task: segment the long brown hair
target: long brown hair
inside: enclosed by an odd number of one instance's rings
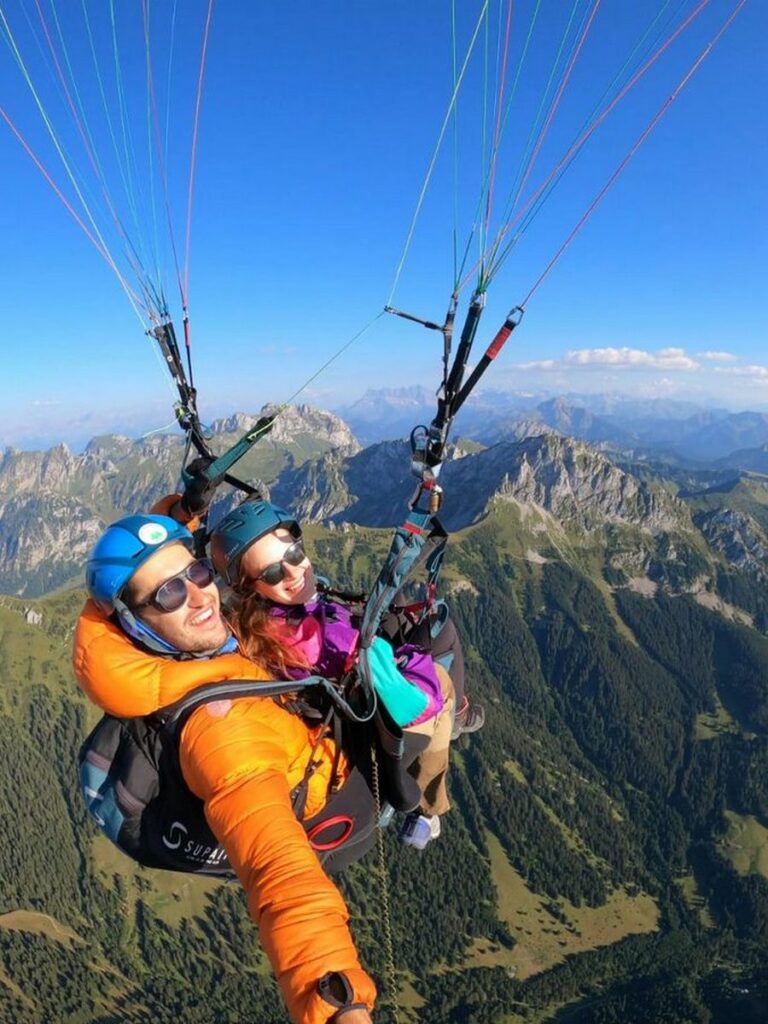
[[[294,628],[289,620],[270,615],[271,604],[241,580],[235,591],[235,598],[228,613],[230,623],[243,651],[248,658],[265,667],[278,677],[295,668],[307,669],[311,667],[307,661],[290,641]]]

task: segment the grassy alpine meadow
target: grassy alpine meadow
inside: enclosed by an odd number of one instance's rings
[[[612,573],[610,542],[592,533],[576,557],[577,537],[511,501],[503,501],[479,525],[460,532],[449,544],[443,583],[467,651],[468,689],[486,708],[486,727],[457,744],[450,782],[453,806],[439,841],[418,857],[398,843],[395,828],[385,832],[388,899],[403,1019],[423,1023],[529,1024],[554,1019],[622,1021],[627,1002],[648,1009],[685,979],[688,1008],[669,1020],[698,1020],[692,1008],[726,1005],[762,975],[765,947],[768,753],[760,681],[768,670],[768,649],[758,629],[700,604],[688,591],[633,586],[640,573]],[[85,702],[72,677],[69,648],[84,592],[75,588],[34,600],[0,597],[0,649],[5,675],[0,722],[0,825],[6,840],[0,853],[0,1020],[105,1024],[113,1020],[205,1023],[248,1018],[260,1024],[282,1021],[279,1000],[239,886],[139,868],[119,853],[87,818],[76,785],[76,750],[99,713]],[[372,580],[391,539],[389,530],[308,528],[308,549],[333,582],[361,590]],[[363,960],[380,979],[386,974],[381,935],[384,893],[369,859],[340,878]],[[751,591],[744,579],[729,595],[748,607]],[[61,973],[72,980],[63,1003],[52,996]],[[634,543],[626,530],[617,549],[623,559]]]
[[[768,825],[764,824],[752,815],[740,815],[727,809],[724,814],[728,824],[728,830],[719,846],[738,872],[742,875],[758,874],[768,880]]]
[[[468,962],[474,966],[503,967],[522,980],[544,971],[565,960],[568,956],[615,943],[629,935],[651,933],[658,929],[659,913],[657,904],[646,892],[630,895],[625,891],[617,891],[611,894],[603,906],[595,908],[574,905],[567,900],[560,900],[555,904],[531,890],[509,862],[499,840],[489,832],[486,839],[490,853],[492,875],[498,898],[499,916],[508,926],[516,941],[514,948],[508,950],[480,941],[474,943]]]

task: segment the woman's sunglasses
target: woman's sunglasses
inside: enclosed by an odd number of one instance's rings
[[[210,559],[202,558],[191,563],[183,570],[163,582],[147,599],[133,606],[134,611],[150,605],[164,612],[172,612],[178,610],[186,603],[188,594],[187,580],[199,588],[206,588],[214,581],[215,571]]]
[[[295,567],[299,566],[307,558],[301,541],[295,541],[285,552],[282,559],[269,565],[258,575],[254,578],[254,582],[262,582],[270,586],[274,586],[280,583],[286,576],[284,565]]]

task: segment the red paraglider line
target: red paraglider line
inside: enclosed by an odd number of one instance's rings
[[[632,77],[623,88],[593,123],[571,146],[544,181],[531,195],[523,206],[498,235],[498,241],[505,237],[516,223],[518,223],[564,166],[582,147],[618,104],[663,54],[675,40],[691,23],[711,0],[700,0],[698,5],[659,48]],[[480,264],[478,260],[461,282],[457,290],[461,291],[474,275]],[[489,272],[489,276],[495,272],[501,261],[499,258]]]
[[[95,237],[66,197],[9,116],[4,108],[0,105],[0,115],[18,140],[59,199],[108,265],[115,273],[122,286],[132,301],[149,313],[146,305],[136,294],[125,280],[106,249]]]
[[[524,309],[532,297],[544,281],[579,231],[634,156],[637,151],[690,80],[733,21],[747,0],[740,0],[734,9],[713,38],[701,52],[678,84],[659,109],[633,145],[630,150],[592,202],[520,304],[520,308]]]
[[[193,130],[187,203],[184,278],[184,292],[185,300],[188,294],[190,245],[192,210],[200,113],[202,98],[202,93],[208,45],[214,0],[209,0],[207,16],[205,25],[198,78]]]
[[[522,193],[532,172],[545,139],[553,120],[561,99],[587,37],[601,2],[601,0],[595,0],[594,4],[577,45],[571,57],[536,143],[534,150],[530,158],[522,180],[517,191],[516,201]]]

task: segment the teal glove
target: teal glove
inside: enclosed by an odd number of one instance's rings
[[[376,693],[397,725],[403,727],[417,719],[425,710],[429,702],[428,695],[404,677],[397,667],[391,645],[384,638],[376,637],[367,652],[370,671]]]

